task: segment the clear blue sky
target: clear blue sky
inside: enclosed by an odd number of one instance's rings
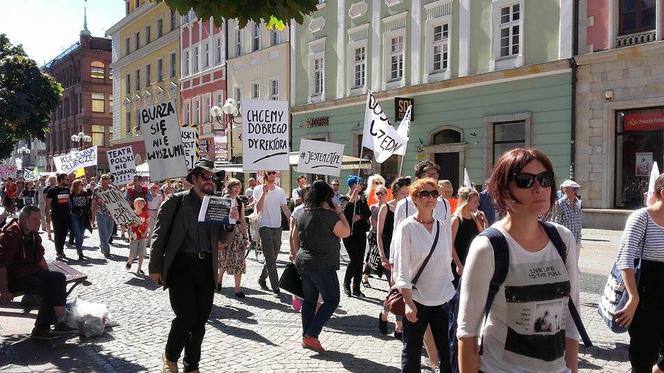
[[[27,54],[41,66],[58,55],[62,51],[78,41],[80,31],[83,29],[83,0],[0,0],[0,13],[2,17],[0,24],[0,33],[6,33],[13,45],[22,44]],[[106,30],[123,18],[125,11],[125,2],[121,0],[87,0],[87,22],[89,31],[95,36],[104,36]]]

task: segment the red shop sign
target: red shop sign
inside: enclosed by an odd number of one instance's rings
[[[648,131],[664,129],[664,110],[660,109],[658,110],[638,111],[628,112],[623,115],[623,131]]]

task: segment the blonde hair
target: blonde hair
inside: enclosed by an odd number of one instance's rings
[[[412,199],[416,198],[418,193],[424,188],[424,186],[428,185],[436,189],[437,187],[435,180],[431,178],[423,178],[417,180],[412,184],[410,186],[409,190],[409,194]]]
[[[383,191],[384,191],[387,196],[387,189],[384,185],[380,185],[375,188],[375,192],[377,193],[382,190]]]
[[[133,207],[135,208],[136,202],[144,202],[142,203],[147,204],[146,200],[141,197],[138,197],[134,199],[133,203]]]
[[[370,175],[368,179],[369,187],[371,187],[373,186],[375,182],[379,182],[384,185],[385,183],[385,179],[379,174]]]
[[[437,187],[449,187],[452,191],[453,193],[454,189],[452,183],[448,180],[444,179],[446,180],[439,180],[438,183]]]
[[[470,202],[471,198],[475,197],[479,198],[479,193],[474,189],[466,187],[460,187],[457,193],[459,202],[455,211],[454,212],[455,215],[460,215],[463,208]]]

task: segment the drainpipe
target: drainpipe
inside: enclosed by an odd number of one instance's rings
[[[576,145],[576,110],[577,102],[576,98],[577,84],[577,74],[578,66],[576,62],[575,57],[578,53],[579,13],[579,0],[574,0],[572,18],[573,16],[573,27],[572,50],[573,55],[569,60],[570,67],[572,70],[571,75],[571,116],[570,161],[570,167],[569,176],[572,181],[575,177]]]

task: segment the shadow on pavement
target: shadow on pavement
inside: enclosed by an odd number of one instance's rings
[[[144,288],[148,290],[155,290],[161,287],[162,286],[158,285],[154,282],[148,277],[147,276],[135,275],[138,277],[134,277],[125,282],[125,284]]]
[[[612,346],[601,346],[595,345],[587,349],[582,343],[579,347],[580,363],[580,368],[582,368],[581,363],[584,359],[584,355],[588,355],[596,359],[600,359],[605,361],[622,362],[629,362],[629,344],[617,342],[614,347]],[[590,367],[594,366],[591,363],[585,362]]]
[[[212,326],[217,329],[223,333],[239,338],[251,340],[260,343],[270,346],[276,346],[275,344],[258,333],[251,330],[241,328],[225,324],[219,320],[213,319],[208,320],[208,324]]]
[[[399,372],[400,370],[395,367],[391,367],[362,358],[356,357],[355,355],[348,353],[328,350],[322,353],[314,354],[310,358],[319,360],[332,361],[341,363],[346,370],[356,372],[360,371],[365,372]]]
[[[384,340],[392,340],[392,336],[381,334],[378,329],[378,325],[377,312],[375,317],[367,315],[336,316],[330,319],[325,325],[325,327],[339,331],[345,334],[359,336],[370,336]]]
[[[250,324],[256,324],[259,322],[252,317],[256,315],[255,314],[245,309],[231,306],[220,307],[220,306],[213,304],[211,312],[209,318],[212,320],[222,320],[220,319],[236,320],[243,323]]]

